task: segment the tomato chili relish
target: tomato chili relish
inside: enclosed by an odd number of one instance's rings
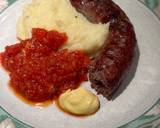
[[[67,89],[73,89],[78,87],[81,82],[87,80],[88,65],[90,61],[89,57],[84,54],[83,52],[79,51],[73,51],[71,52],[66,49],[60,49],[62,45],[66,43],[67,39],[67,35],[64,33],[60,33],[56,31],[47,31],[43,29],[36,28],[32,30],[32,38],[30,39],[24,40],[19,43],[6,47],[4,52],[1,55],[1,62],[3,66],[10,74],[10,79],[11,87],[19,94],[31,101],[40,102],[57,97]]]

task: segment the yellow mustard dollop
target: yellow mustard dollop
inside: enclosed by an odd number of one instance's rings
[[[70,113],[78,115],[88,115],[92,114],[98,110],[100,105],[100,103],[98,97],[91,92],[81,87],[75,90],[69,90],[64,93],[59,97],[58,102],[60,107],[64,110]]]

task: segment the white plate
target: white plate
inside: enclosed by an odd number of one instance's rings
[[[111,128],[118,127],[125,124],[141,115],[153,105],[160,97],[160,56],[160,23],[156,16],[155,16],[143,5],[137,1],[133,0],[115,0],[126,13],[129,17],[135,28],[136,33],[139,47],[140,55],[136,72],[134,77],[126,88],[117,98],[112,101],[108,101],[101,96],[99,96],[101,103],[101,108],[95,115],[83,118],[74,117],[67,115],[60,111],[53,105],[46,108],[38,108],[30,106],[24,103],[16,97],[14,95],[8,88],[8,77],[7,73],[0,69],[0,105],[12,115],[18,119],[34,127],[41,128],[91,128]],[[22,7],[31,0],[19,0],[0,15],[0,51],[3,51],[5,46],[11,44],[16,43],[16,25],[17,19],[22,11]],[[89,82],[84,85],[89,89]]]

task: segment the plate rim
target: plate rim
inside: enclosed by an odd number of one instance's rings
[[[156,103],[151,106],[148,110],[145,111],[147,112],[145,112],[136,118],[131,121],[120,126],[118,127],[121,128],[125,128],[125,126],[130,125],[128,124],[132,123],[137,120],[141,118],[142,116],[143,118],[145,114],[146,114],[152,109],[160,102],[160,97],[156,102]],[[145,6],[145,2],[144,4],[141,0],[136,0],[143,5],[145,9],[146,7],[150,12],[151,13],[156,17],[159,22],[160,22],[160,17],[150,8],[146,5]],[[160,118],[160,117],[158,118],[159,120]]]
[[[139,119],[145,116],[146,112],[147,113],[152,109],[159,103],[160,103],[160,97],[148,110],[136,118],[120,126],[117,127],[120,128],[126,128],[126,126],[130,125],[130,124]],[[0,110],[4,111],[7,115],[8,117],[14,120],[24,126],[21,127],[30,128],[35,128],[29,124],[24,122],[19,119],[17,119],[17,118],[13,116],[2,107],[1,106],[0,104]],[[160,22],[160,17],[150,8],[146,5],[140,0],[138,0],[136,1],[143,5],[143,7],[148,9],[150,13],[152,13],[159,22]],[[0,12],[0,16],[2,16],[2,15],[7,9],[12,7],[12,5],[16,3],[16,2],[20,0],[7,0],[8,4],[8,6],[1,11]],[[160,116],[157,118],[160,119]]]

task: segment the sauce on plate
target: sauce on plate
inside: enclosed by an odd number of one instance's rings
[[[4,53],[1,53],[1,62],[3,67],[9,72],[10,78],[10,85],[14,91],[26,99],[33,102],[42,102],[53,99],[57,98],[60,94],[69,89],[74,89],[78,87],[82,81],[88,80],[87,79],[88,66],[90,62],[89,57],[81,51],[75,50],[77,51],[70,51],[66,49],[60,49],[66,42],[68,38],[65,33],[60,33],[56,31],[47,31],[43,29],[37,28],[32,29],[32,38],[25,40],[21,40],[21,42],[10,46],[6,46]]]
[[[93,114],[98,111],[98,110],[100,106],[100,102],[97,96],[90,91],[82,87],[80,87],[74,90],[67,90],[65,93],[61,94],[56,103],[59,108],[63,111],[72,115],[81,116],[88,116]]]

